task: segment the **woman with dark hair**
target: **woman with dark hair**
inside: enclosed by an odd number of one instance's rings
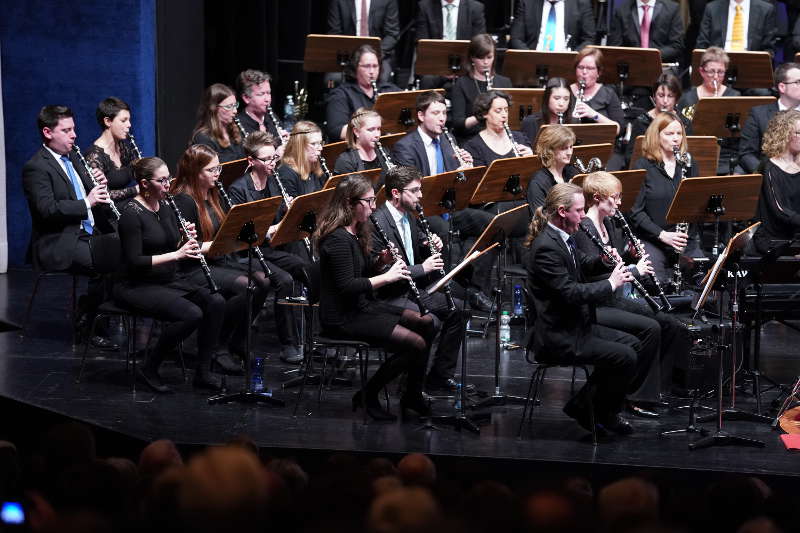
[[[474,102],[474,116],[478,118],[482,127],[479,133],[473,137],[462,147],[472,155],[474,166],[488,165],[496,159],[514,157],[516,151],[522,156],[533,155],[528,138],[520,132],[511,132],[514,139],[514,146],[506,133],[504,126],[508,121],[509,108],[511,107],[511,98],[503,92],[496,89],[480,94]]]
[[[382,163],[375,147],[375,142],[381,138],[382,118],[375,110],[359,108],[352,116],[347,126],[346,134],[347,148],[338,158],[335,164],[334,174],[343,174],[372,169],[382,168]]]
[[[186,220],[195,225],[202,253],[207,252],[224,217],[224,213],[215,183],[221,171],[217,154],[206,145],[192,145],[181,155],[176,176],[170,190],[175,196],[175,202]],[[231,354],[242,356],[244,352],[245,336],[247,328],[247,269],[239,263],[237,257],[230,255],[207,258],[212,276],[226,301],[221,341],[226,343]],[[263,271],[255,271],[253,275],[255,286],[252,301],[253,317],[257,317],[271,284]],[[189,279],[198,284],[204,283],[205,278],[199,264],[184,264],[183,268]],[[216,360],[227,372],[241,372],[241,367],[229,357],[221,357]]]
[[[696,164],[687,169],[684,164],[675,157],[675,149],[682,158],[688,149],[683,124],[675,113],[659,113],[652,122],[645,134],[642,155],[631,168],[647,170],[645,178],[631,212],[630,222],[634,230],[642,241],[654,267],[655,274],[662,283],[670,281],[674,273],[673,267],[676,262],[675,254],[697,257],[704,256],[699,246],[699,237],[696,227],[690,227],[689,233],[677,231],[675,225],[666,225],[666,214],[681,180],[685,177],[697,176]]]
[[[493,38],[486,33],[475,35],[470,42],[466,67],[466,73],[454,81],[450,95],[451,105],[451,114],[454,132],[459,138],[468,139],[479,133],[481,126],[481,117],[474,114],[469,114],[473,109],[472,103],[480,94],[490,90],[489,81],[493,89],[509,88],[513,87],[510,78],[496,74],[495,69],[496,48]]]
[[[573,131],[564,126],[556,125],[544,130],[540,136],[536,146],[536,152],[542,163],[542,168],[534,174],[528,184],[527,199],[531,214],[535,213],[536,208],[542,206],[549,191],[556,183],[568,183],[580,171],[571,164],[574,144],[576,139]]]
[[[542,109],[527,116],[523,120],[521,127],[522,131],[530,140],[532,144],[536,142],[539,130],[542,125],[553,124],[569,124],[577,122],[572,113],[575,101],[570,89],[569,83],[564,78],[557,77],[548,79],[542,101]]]
[[[242,148],[243,135],[239,128],[234,121],[239,106],[234,91],[226,85],[217,83],[212,85],[205,91],[202,102],[198,110],[198,121],[192,134],[191,144],[202,144],[211,148],[217,153],[221,163],[245,158]]]
[[[131,169],[140,192],[123,207],[119,225],[119,232],[125,265],[125,274],[114,286],[114,298],[130,308],[168,323],[163,330],[154,349],[150,351],[144,365],[140,369],[140,376],[154,391],[163,393],[172,391],[161,379],[158,369],[165,355],[197,329],[198,335],[198,359],[194,386],[218,390],[219,385],[210,373],[210,363],[221,331],[225,302],[220,294],[211,294],[206,285],[187,278],[179,265],[196,265],[200,256],[200,245],[194,237],[184,240],[180,233],[176,214],[164,204],[171,179],[166,165],[160,158],[150,157],[137,160]]]
[[[380,82],[380,72],[381,64],[378,53],[369,45],[362,45],[354,51],[346,71],[347,80],[330,92],[326,106],[327,136],[330,142],[345,140],[346,127],[353,113],[360,108],[372,108],[377,97],[373,86],[373,82],[378,93],[400,91],[401,89],[392,83]]]
[[[138,185],[133,183],[131,165],[138,157],[130,141],[129,134],[131,127],[131,116],[130,109],[127,103],[115,97],[109,97],[99,103],[96,112],[96,119],[102,130],[101,134],[85,152],[85,157],[91,168],[99,168],[104,174],[108,180],[109,195],[114,202],[121,202],[135,196],[138,192]]]
[[[345,178],[339,183],[313,237],[319,249],[321,275],[320,318],[323,331],[328,337],[363,340],[392,352],[365,385],[353,398],[353,409],[365,407],[370,417],[376,420],[393,420],[397,418],[379,405],[378,394],[386,385],[403,373],[407,373],[405,391],[400,403],[403,409],[410,409],[421,415],[429,415],[430,409],[422,395],[422,384],[431,342],[435,332],[431,315],[422,316],[417,312],[374,300],[373,291],[385,285],[410,279],[409,269],[402,260],[392,261],[388,252],[382,253],[377,262],[373,262],[370,252],[372,227],[369,217],[375,209],[375,193],[369,180],[357,174]]]

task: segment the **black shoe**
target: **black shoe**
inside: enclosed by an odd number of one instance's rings
[[[579,426],[588,431],[592,432],[591,418],[588,410],[571,401],[564,406],[563,411],[566,415],[572,418],[577,422]],[[599,437],[605,434],[603,427],[595,423],[595,427],[598,438]]]
[[[400,401],[401,408],[404,418],[407,410],[413,411],[420,417],[431,417],[431,408],[429,403],[425,400],[421,394],[414,396],[403,396]]]
[[[642,405],[634,402],[626,402],[626,411],[630,414],[637,417],[644,418],[660,418],[660,414],[654,411],[649,410]]]
[[[209,390],[215,392],[219,392],[223,390],[219,380],[216,378],[209,372],[198,370],[195,374],[193,381],[193,386],[196,388]]]
[[[89,343],[95,348],[105,351],[119,351],[119,346],[111,341],[107,338],[97,335],[90,338]]]
[[[610,420],[608,420],[602,424],[602,427],[619,435],[631,435],[634,431],[633,426],[625,419],[621,415],[617,414],[612,416]]]
[[[155,392],[160,393],[172,393],[173,391],[170,387],[164,384],[160,376],[156,370],[147,368],[138,368],[138,375],[144,382],[148,386]]]
[[[235,359],[232,355],[225,353],[217,355],[211,362],[212,370],[229,375],[244,375],[242,364]]]
[[[458,388],[458,382],[452,378],[444,379],[431,376],[427,378],[425,388],[427,393],[434,394],[444,394],[457,392]],[[473,394],[477,391],[475,385],[468,383],[464,388],[465,393],[469,394]]]
[[[378,401],[374,400],[375,401],[368,401],[368,405],[366,405],[366,412],[371,419],[378,421],[396,421],[397,417],[391,413],[383,409]],[[352,409],[354,413],[359,408],[364,408],[365,404],[364,395],[363,391],[359,390],[352,398]]]
[[[493,306],[492,307],[493,301],[481,291],[478,291],[471,294],[469,298],[469,302],[470,306],[473,310],[478,310],[484,312],[490,312]]]
[[[280,358],[281,361],[288,364],[300,364],[304,359],[303,354],[299,346],[295,345],[287,345],[282,347],[282,352]]]

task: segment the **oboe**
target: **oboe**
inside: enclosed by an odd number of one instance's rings
[[[459,148],[447,127],[443,127],[443,133],[450,145],[454,152],[456,158],[459,164],[459,167],[463,167],[467,165],[460,153],[460,149]],[[466,177],[463,171],[459,171],[456,176],[456,180],[461,183],[466,182]]]
[[[389,239],[382,227],[378,223],[373,214],[368,215],[372,223],[379,234],[382,240],[386,245],[392,257],[393,262],[396,262],[402,259],[396,247]],[[422,301],[420,292],[416,284],[413,279],[409,278],[408,283],[410,289],[418,306],[420,314],[424,316],[428,314],[429,312]]]
[[[179,223],[179,227],[186,239],[191,239],[188,227],[188,223],[177,206],[172,195],[168,193],[165,194],[165,199],[168,204],[175,213]],[[199,252],[199,259],[202,270],[211,293],[217,293],[219,290],[212,276],[210,268],[203,254]]]
[[[73,146],[73,148],[78,156],[88,175],[94,187],[99,185],[94,176],[90,167],[81,152],[77,144]],[[107,204],[111,210],[114,216],[117,221],[120,219],[121,215],[113,200]]]
[[[518,149],[513,137],[510,129],[507,122],[504,122],[503,125],[504,130],[508,138],[511,143],[513,152],[515,157],[520,157],[521,155]]]
[[[242,124],[238,116],[235,116],[233,120],[240,131],[241,135],[242,135],[242,139],[246,139],[248,135],[248,134]]]
[[[419,204],[415,204],[415,209],[417,212],[419,221],[427,239],[431,255],[439,253],[433,243],[433,234],[427,220],[424,215],[422,206]],[[456,308],[455,302],[453,298],[451,289],[449,283],[444,286],[444,293],[447,301],[448,309],[453,312]],[[438,271],[443,278],[446,274],[444,268],[442,268]]]
[[[387,171],[391,170],[397,166],[391,159],[387,152],[386,152],[379,139],[374,142],[374,144],[376,149],[378,153],[383,160],[384,161],[384,165]]]
[[[642,242],[633,232],[624,216],[620,211],[616,211],[614,218],[619,221],[626,236],[631,242],[640,258],[646,254],[646,251]],[[672,305],[666,296],[658,279],[654,274],[650,274],[649,278],[656,288],[657,289],[659,298],[665,311],[668,312],[672,310]]]
[[[622,261],[618,261],[602,241],[588,230],[584,225],[580,224],[579,227],[599,249],[603,256],[616,266],[622,263]],[[632,279],[632,283],[635,288],[652,308],[654,312],[658,312],[662,310],[662,307],[658,303],[647,291],[638,279],[634,277]]]
[[[142,155],[133,135],[134,134],[128,133],[127,137],[131,145],[131,147],[135,154],[135,159],[141,159]]]
[[[262,251],[259,246],[253,246],[252,249],[265,274],[268,278],[272,276],[272,272],[265,259]],[[227,205],[229,210],[235,205],[227,193],[222,182],[217,178],[214,183],[224,201]]]
[[[289,197],[281,180],[277,172],[272,174],[279,188],[284,201],[288,209],[290,204]],[[306,248],[312,261],[315,261],[313,251],[310,239],[308,237],[304,237],[303,241]]]
[[[277,117],[274,112],[271,106],[267,106],[267,112],[269,115],[272,122],[275,127],[276,132],[278,132],[276,141],[277,145],[276,144],[276,149],[280,147],[284,143],[283,139],[280,134],[280,124]]]
[[[558,124],[564,125],[564,113],[562,112],[558,112],[557,114],[558,120]]]

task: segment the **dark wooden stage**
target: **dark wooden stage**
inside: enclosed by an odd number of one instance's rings
[[[49,414],[57,413],[142,442],[164,437],[190,447],[223,442],[243,433],[253,437],[261,447],[293,454],[342,450],[391,455],[417,451],[440,457],[442,461],[457,458],[511,465],[512,469],[566,470],[600,468],[616,472],[652,469],[669,470],[683,475],[737,472],[779,477],[800,475],[798,457],[785,450],[777,432],[764,423],[730,422],[724,426],[729,432],[765,441],[763,450],[734,446],[688,451],[687,444],[698,436],[658,437],[661,429],[686,426],[688,416],[683,412],[669,412],[658,421],[631,418],[637,430],[633,436],[614,438],[595,447],[581,438],[585,433],[560,411],[570,392],[570,375],[565,371],[547,377],[543,405],[537,408],[533,425],[521,441],[516,435],[523,407],[511,405],[487,409],[492,418],[483,424],[479,436],[442,427],[437,431],[421,429],[416,422],[362,424],[361,414],[350,413],[351,388],[335,387],[324,395],[321,405],[316,402],[316,388],[307,389],[296,419],[292,415],[298,388],[281,391],[281,382],[294,376],[283,373],[291,367],[280,362],[277,353],[271,350],[274,332],[263,326],[257,337],[257,353],[268,354],[267,382],[288,405],[283,408],[235,404],[208,406],[205,394],[193,391],[190,382],[182,383],[180,367],[167,361],[162,374],[177,391],[174,395],[154,395],[142,385],[132,394],[121,353],[93,354],[87,364],[82,384],[75,383],[81,353],[72,351],[66,312],[69,302],[67,277],[45,281],[35,304],[29,336],[21,340],[18,330],[0,333],[0,395],[5,405]],[[763,371],[787,384],[798,371],[798,334],[775,322],[766,325]],[[21,325],[33,278],[29,270],[14,270],[0,277],[0,319]],[[493,389],[494,342],[490,340],[470,340],[469,380],[486,392]],[[525,395],[532,368],[524,360],[523,350],[503,352],[502,387],[507,393]],[[753,397],[741,393],[736,405],[743,409],[755,409]],[[452,406],[444,400],[433,404],[436,414],[449,414]],[[768,407],[776,392],[764,394],[764,405]],[[232,389],[238,388],[241,377],[228,380]],[[521,328],[511,335],[520,338]],[[713,430],[713,422],[703,425]]]

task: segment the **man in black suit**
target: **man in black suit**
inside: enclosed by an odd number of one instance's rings
[[[744,42],[738,44],[735,38],[733,27],[737,7],[747,8],[745,0],[716,0],[707,4],[704,11],[695,48],[705,49],[711,46],[717,46],[729,51],[743,50],[750,51],[766,51],[774,53],[775,49],[777,26],[776,10],[773,4],[764,0],[747,0],[749,4],[746,20],[746,25],[743,29]]]
[[[778,111],[790,109],[798,109],[800,105],[800,64],[790,62],[781,64],[775,71],[774,78],[779,95],[777,102],[759,106],[753,107],[742,129],[739,151],[739,163],[746,173],[756,172],[761,162],[761,148],[763,136],[770,120]]]
[[[445,295],[441,291],[428,295],[424,289],[440,278],[439,272],[444,266],[441,254],[442,240],[432,232],[432,240],[424,233],[415,214],[415,207],[422,199],[422,175],[416,168],[407,166],[396,166],[386,173],[385,189],[387,193],[387,202],[374,212],[376,223],[393,244],[408,267],[412,278],[422,294],[423,303],[437,319],[437,329],[442,329],[433,363],[426,380],[426,387],[429,392],[443,390],[449,392],[455,385],[453,377],[464,332],[465,324],[460,312],[461,302],[454,300],[454,308],[450,309]],[[377,294],[379,298],[393,304],[414,310],[418,310],[418,304],[413,298],[408,285],[395,283],[382,287]],[[377,257],[386,246],[376,229],[372,237],[373,253]],[[432,254],[431,244],[437,252]]]
[[[328,17],[328,33],[334,35],[371,36],[381,38],[382,65],[382,72],[381,81],[388,82],[392,73],[394,52],[400,33],[400,29],[397,0],[369,0],[366,19],[361,12],[362,6],[368,5],[366,0],[334,0],[329,4]]]
[[[421,0],[418,4],[416,23],[416,39],[431,39],[470,40],[473,36],[486,32],[486,26],[483,3],[476,0]]]
[[[110,200],[104,174],[97,168],[94,172],[95,185],[74,150],[76,135],[73,113],[67,106],[52,105],[41,108],[36,122],[44,144],[23,167],[22,182],[32,219],[32,234],[29,252],[35,269],[47,271],[65,271],[89,276],[88,294],[80,299],[75,326],[88,326],[104,296],[103,282],[95,267],[90,241],[100,242],[100,236],[115,233],[108,207]],[[106,339],[95,337],[91,342],[101,348],[116,348]],[[101,250],[93,250],[97,256]]]
[[[538,361],[592,365],[595,369],[586,384],[565,406],[564,411],[586,429],[591,430],[588,407],[589,400],[593,403],[597,423],[603,428],[622,434],[630,434],[634,429],[620,414],[626,392],[634,389],[637,356],[634,348],[639,343],[635,337],[613,329],[597,325],[594,315],[596,305],[609,299],[615,290],[633,277],[621,261],[607,279],[586,283],[583,276],[612,270],[597,256],[591,259],[576,247],[570,236],[577,232],[584,213],[585,200],[581,188],[573,184],[557,184],[549,191],[540,215],[534,217],[531,249],[525,260],[528,290],[534,302],[536,314],[532,344]]]
[[[607,44],[611,46],[642,47],[660,49],[662,60],[666,62],[677,62],[683,60],[684,42],[684,28],[678,3],[671,0],[625,0],[614,12]],[[643,34],[648,38],[648,42],[643,44],[642,39]]]
[[[444,96],[434,91],[428,91],[420,95],[417,99],[416,105],[418,128],[404,136],[393,146],[393,158],[396,163],[417,168],[425,176],[459,169],[459,162],[452,147],[442,134],[447,112]],[[491,214],[481,210],[468,208],[455,213],[452,222],[454,229],[458,230],[462,238],[478,237],[492,219]],[[488,284],[491,265],[487,258],[476,262],[473,279],[477,287],[484,287]],[[429,221],[434,232],[441,236],[446,235],[448,231],[448,224],[440,217],[430,217]],[[487,311],[491,304],[490,300],[479,290],[470,302],[475,307]],[[459,154],[466,164],[466,168],[472,166],[472,155],[460,148]]]
[[[520,0],[517,4],[514,20],[511,30],[510,48],[521,49],[563,51],[567,49],[578,50],[594,43],[596,30],[591,0],[551,0],[533,0]],[[556,30],[549,40],[546,30],[552,4]]]

